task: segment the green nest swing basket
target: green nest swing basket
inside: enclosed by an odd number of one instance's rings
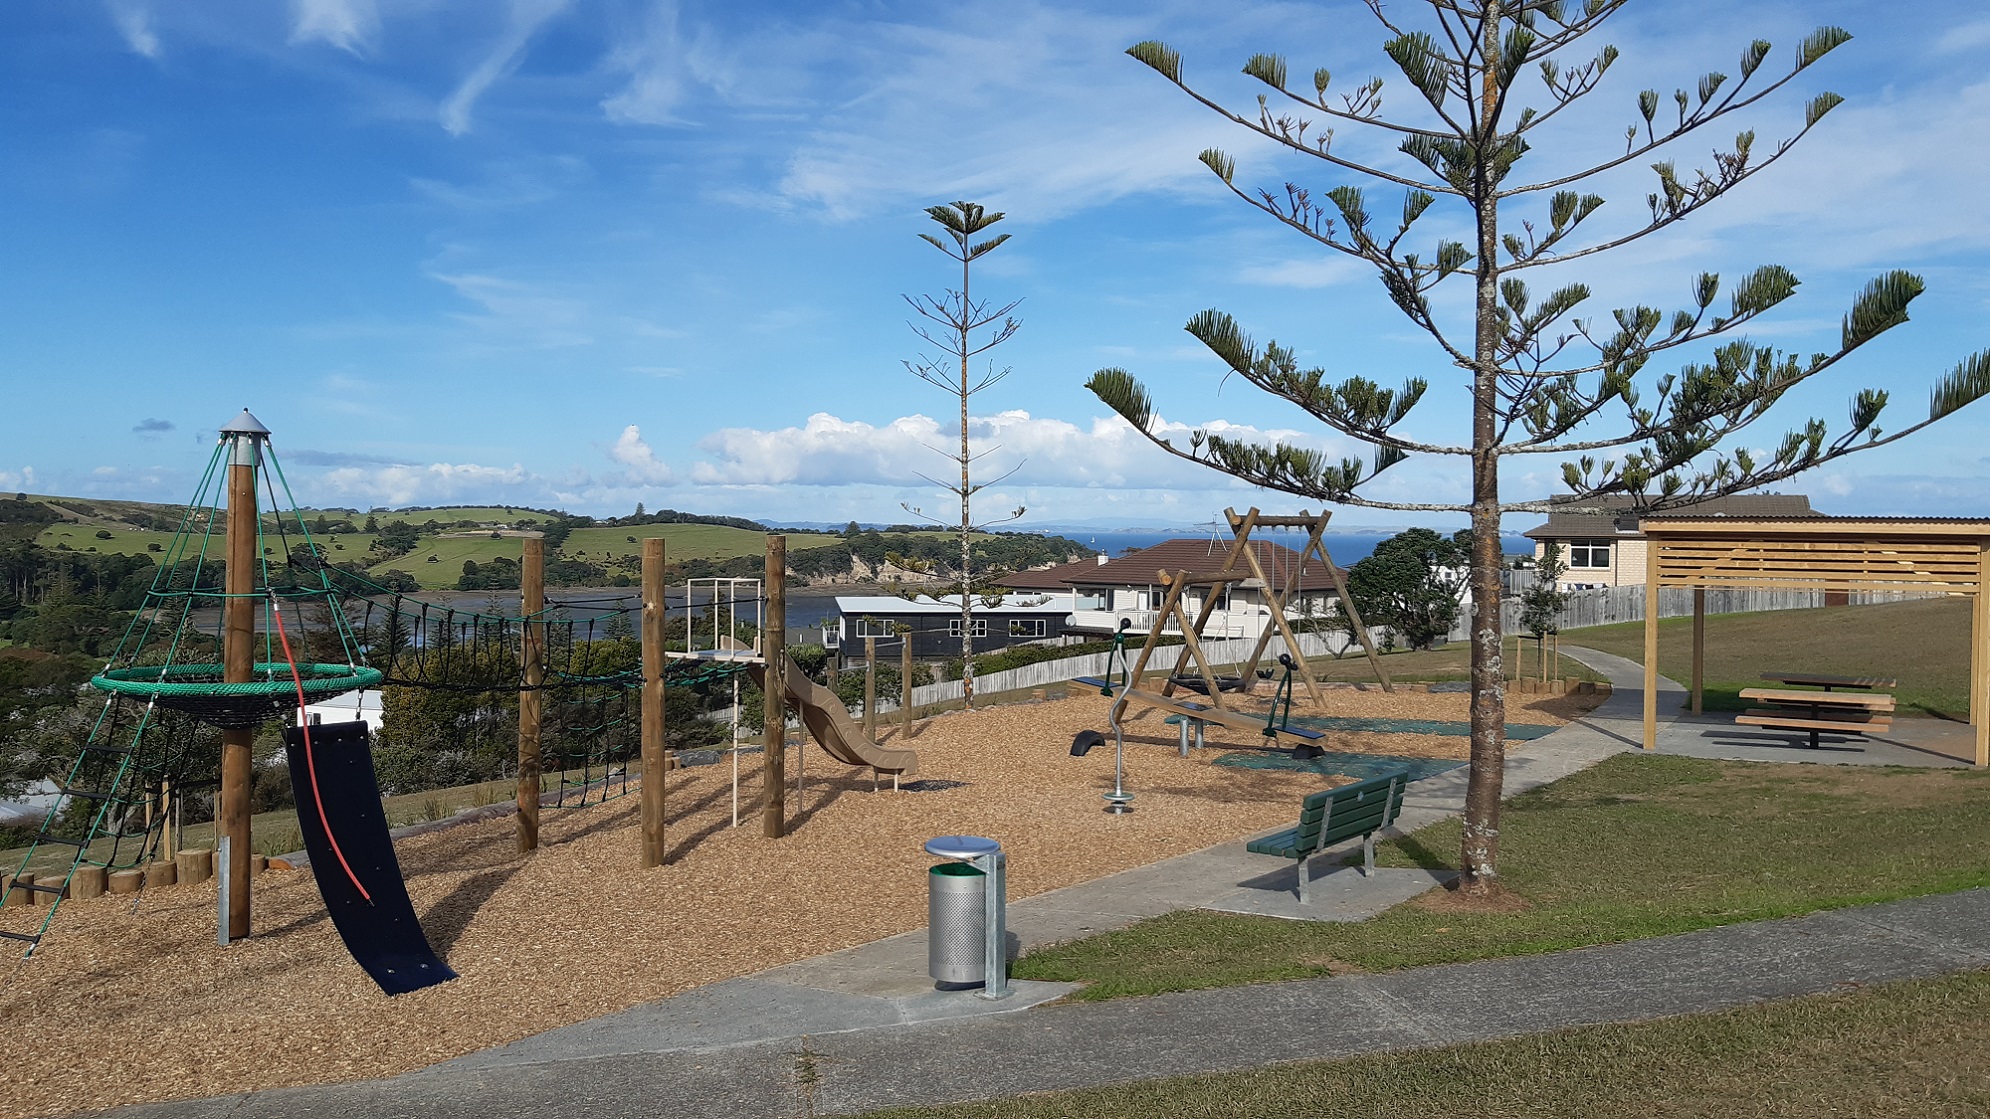
[[[284,662],[257,662],[253,667],[254,679],[245,682],[225,683],[222,665],[200,664],[108,670],[92,678],[91,684],[102,691],[149,701],[184,713],[203,723],[227,729],[252,727],[296,709],[300,684],[292,676],[292,666]],[[312,663],[295,666],[305,699],[309,700],[379,685],[384,677],[379,670],[362,666]]]

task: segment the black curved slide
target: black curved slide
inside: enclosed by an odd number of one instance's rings
[[[413,910],[391,840],[373,766],[365,722],[316,724],[310,728],[311,748],[308,759],[302,730],[294,727],[285,730],[288,765],[294,788],[300,827],[316,881],[335,926],[353,958],[390,997],[454,979],[457,974],[433,952]]]

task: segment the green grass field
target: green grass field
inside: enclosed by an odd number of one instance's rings
[[[1943,598],[1864,606],[1708,616],[1706,627],[1706,708],[1737,711],[1749,705],[1738,698],[1740,688],[1764,686],[1763,671],[1798,671],[1848,675],[1884,675],[1900,680],[1895,693],[1901,713],[1968,719],[1969,601]],[[1563,634],[1564,645],[1583,645],[1643,662],[1643,623],[1569,630]],[[1691,618],[1660,620],[1660,673],[1685,684],[1691,671]]]
[[[674,562],[698,559],[714,560],[764,554],[765,534],[727,526],[684,523],[647,525],[630,528],[586,528],[572,531],[561,554],[605,566],[639,561],[641,540],[655,536],[667,540],[667,556]],[[395,568],[410,573],[425,590],[454,588],[466,560],[484,564],[500,556],[516,560],[522,553],[522,537],[508,534],[493,539],[488,532],[462,531],[463,535],[424,536],[413,552],[368,566],[375,575]],[[43,529],[36,542],[52,550],[60,544],[73,551],[87,553],[161,556],[172,547],[173,533],[139,530],[112,523],[66,522]],[[336,562],[367,561],[376,538],[373,533],[313,535],[313,540]],[[419,525],[431,517],[450,523],[502,518],[506,512],[502,507],[478,510],[442,510],[379,516],[379,520],[406,519]],[[833,534],[789,533],[789,550],[798,551],[842,542]],[[211,554],[225,555],[225,537],[218,534],[208,545]],[[291,535],[293,545],[303,543],[301,535]],[[109,532],[109,539],[98,539],[98,531]]]
[[[1446,894],[1412,901],[1356,924],[1320,924],[1186,910],[1122,930],[1037,951],[1016,962],[1017,977],[1088,983],[1078,998],[1095,999],[1554,951],[1990,884],[1990,867],[1979,856],[1990,839],[1990,772],[1962,769],[1796,766],[1621,754],[1583,772],[1513,798],[1501,813],[1501,881],[1524,903],[1512,912],[1466,912],[1441,904]],[[1377,846],[1381,865],[1454,868],[1460,844],[1460,823],[1453,818]]]
[[[1929,1119],[1980,1119],[1990,1105],[1990,974],[1981,971],[1641,1023],[1584,1027],[1491,1042],[1263,1068],[1239,1073],[1172,1078],[962,1105],[871,1112],[865,1119],[1276,1119],[1300,1116],[1441,1119],[1529,1119],[1550,1115],[1608,1119],[1822,1119],[1907,1116]]]
[[[641,540],[660,537],[666,540],[666,554],[671,563],[695,559],[716,560],[749,555],[765,555],[766,533],[726,526],[703,524],[655,524],[617,528],[584,528],[571,531],[562,554],[592,562],[613,561],[624,557],[640,560]],[[834,534],[787,533],[787,546],[791,552],[840,543],[842,538]]]

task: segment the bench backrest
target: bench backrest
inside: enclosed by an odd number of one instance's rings
[[[1408,770],[1398,770],[1353,784],[1309,794],[1302,803],[1297,840],[1301,849],[1316,849],[1377,830],[1394,822],[1400,813],[1409,775]]]

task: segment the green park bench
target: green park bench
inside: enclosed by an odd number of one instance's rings
[[[1298,901],[1307,905],[1308,858],[1347,839],[1363,838],[1363,875],[1373,875],[1375,834],[1398,819],[1409,779],[1408,770],[1399,770],[1352,784],[1310,794],[1303,801],[1297,826],[1248,842],[1248,852],[1297,860]]]

